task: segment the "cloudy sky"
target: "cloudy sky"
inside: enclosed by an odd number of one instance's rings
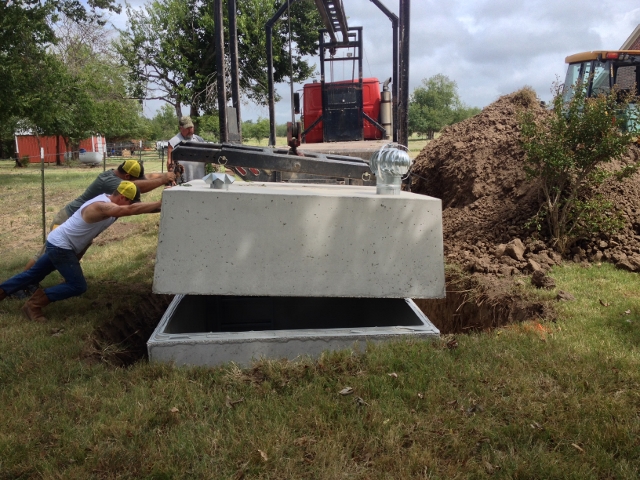
[[[457,82],[460,97],[469,106],[484,107],[503,95],[529,84],[543,100],[550,100],[550,87],[557,76],[563,79],[565,71],[564,59],[567,55],[590,50],[619,48],[640,22],[640,3],[631,0],[411,0],[409,86],[410,92],[421,84],[422,80],[439,73],[446,75]],[[363,75],[383,80],[391,76],[392,60],[392,32],[390,20],[369,0],[342,0],[349,26],[362,26],[364,46]],[[275,86],[283,100],[276,105],[276,122],[283,123],[290,120],[289,84]],[[245,104],[242,109],[242,119],[268,118],[268,108]],[[380,0],[388,9],[398,14],[398,0]],[[149,117],[158,107],[158,103],[148,102],[144,111]],[[111,18],[114,24],[124,27],[126,16]],[[342,68],[334,70],[334,80],[343,80]],[[142,5],[145,1],[135,0],[132,5]],[[295,84],[294,89],[301,92],[302,85]]]

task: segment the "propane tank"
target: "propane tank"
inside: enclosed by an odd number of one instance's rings
[[[386,133],[384,139],[388,139],[391,137],[392,127],[392,100],[391,93],[389,89],[389,84],[393,78],[389,77],[383,84],[383,89],[381,93],[380,118],[380,122],[385,129]]]

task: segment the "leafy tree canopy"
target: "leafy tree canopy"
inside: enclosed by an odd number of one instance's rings
[[[91,24],[99,26],[104,23],[102,14],[106,11],[120,12],[120,7],[112,0],[12,0],[0,3],[0,79],[0,109],[3,113],[0,123],[0,132],[13,132],[18,126],[37,127],[38,131],[51,131],[54,125],[69,125],[71,112],[58,110],[65,98],[69,99],[74,108],[80,110],[87,93],[79,91],[74,79],[67,72],[63,61],[50,50],[59,42],[55,29],[63,17],[76,24]]]
[[[468,118],[478,113],[480,109],[465,106],[459,98],[456,82],[441,73],[422,80],[422,86],[415,89],[410,98],[408,114],[409,133],[416,133],[425,135],[429,138],[433,138],[434,133],[439,131],[444,127]]]
[[[260,117],[255,123],[251,120],[243,122],[243,136],[246,138],[251,138],[257,140],[260,144],[263,139],[268,139],[270,134],[270,124],[268,119],[264,119]]]
[[[190,104],[190,115],[195,118],[201,113],[213,113],[217,107],[216,65],[214,35],[213,0],[153,0],[141,9],[127,8],[128,26],[115,44],[122,62],[128,68],[134,89],[131,93],[138,98],[161,99],[174,106],[177,117],[183,115],[182,104]],[[244,97],[265,105],[267,97],[267,80],[265,24],[275,13],[279,5],[269,0],[238,0],[237,5],[239,80]],[[313,75],[313,68],[303,60],[302,56],[316,51],[318,33],[321,23],[315,6],[311,1],[293,4],[273,29],[274,78],[277,83],[292,74],[294,81],[301,81]],[[288,12],[291,18],[292,56],[288,51],[289,29]]]
[[[149,138],[152,140],[168,140],[174,136],[177,132],[178,124],[174,108],[168,104],[164,104],[148,122],[149,126]]]

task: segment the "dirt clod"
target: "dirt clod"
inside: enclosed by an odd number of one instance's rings
[[[551,290],[556,287],[555,281],[550,277],[545,275],[543,271],[539,270],[533,272],[531,279],[531,283],[536,287]]]

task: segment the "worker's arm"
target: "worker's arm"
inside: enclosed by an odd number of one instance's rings
[[[81,213],[83,220],[88,223],[95,223],[111,217],[117,218],[135,215],[160,212],[161,206],[161,200],[154,202],[147,202],[121,206],[111,202],[95,202],[84,208]]]
[[[132,180],[136,185],[140,191],[140,193],[146,193],[154,189],[167,184],[174,182],[175,178],[175,174],[172,172],[161,173],[154,173],[145,175],[146,179],[136,180]]]
[[[173,166],[172,155],[173,148],[171,144],[168,145],[167,154],[167,171],[169,171],[173,170]]]

